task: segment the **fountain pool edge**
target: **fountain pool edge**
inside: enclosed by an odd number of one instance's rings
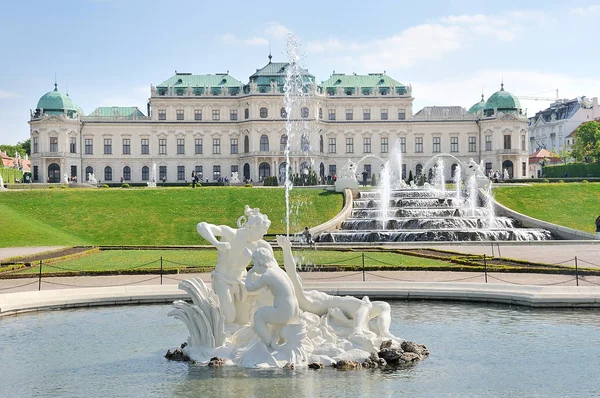
[[[600,308],[600,286],[545,286],[501,284],[430,282],[386,282],[305,282],[305,289],[316,289],[330,294],[341,295],[368,296],[372,299],[385,300],[441,300],[495,303],[533,307],[564,308]],[[186,292],[182,291],[175,285],[145,285],[143,286],[126,286],[66,289],[0,294],[0,316],[15,315],[22,313],[55,309],[63,309],[83,307],[168,303],[188,297]]]

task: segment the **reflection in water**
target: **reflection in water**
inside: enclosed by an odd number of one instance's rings
[[[6,396],[106,396],[183,397],[211,396],[216,397],[239,397],[292,396],[296,397],[359,396],[569,396],[576,392],[580,396],[600,395],[600,386],[594,365],[600,356],[600,310],[543,310],[496,305],[412,301],[392,303],[392,333],[427,345],[431,353],[428,358],[414,366],[402,369],[347,371],[302,369],[293,371],[281,369],[257,370],[234,368],[209,368],[168,361],[162,357],[167,349],[176,347],[187,338],[185,324],[166,316],[171,307],[167,305],[118,307],[48,312],[0,319],[0,379]]]

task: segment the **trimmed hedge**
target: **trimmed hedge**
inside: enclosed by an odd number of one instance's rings
[[[593,177],[600,177],[600,162],[593,163],[570,163],[557,165],[547,166],[543,168],[543,172],[546,177],[555,178],[564,178],[566,173],[568,177],[578,177],[582,178]]]

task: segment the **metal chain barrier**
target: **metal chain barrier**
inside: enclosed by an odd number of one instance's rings
[[[47,280],[42,281],[46,284],[61,286],[68,287],[81,287],[85,288],[104,287],[113,287],[126,286],[138,284],[146,282],[160,277],[158,276],[153,276],[153,277],[145,279],[138,281],[131,282],[119,284],[110,284],[106,285],[106,284],[100,286],[98,285],[75,285],[56,282],[52,282]]]
[[[365,272],[369,275],[370,275],[381,278],[390,280],[394,280],[406,282],[422,282],[418,280],[414,280],[398,278],[383,275],[372,272]],[[434,281],[443,283],[448,282],[453,282],[473,279],[477,278],[481,278],[484,274],[482,273],[480,274],[475,274],[477,275],[462,278],[458,278],[440,281]]]
[[[0,291],[9,290],[18,288],[38,283],[38,280],[33,280],[35,281],[27,283],[20,285],[3,288],[0,288]]]
[[[346,278],[352,276],[359,275],[362,273],[360,272],[353,272],[355,273],[350,273],[343,275],[326,278],[327,279],[337,279]],[[309,280],[313,281],[326,279],[324,278],[301,278],[306,281]]]
[[[583,260],[582,259],[578,257],[578,261],[586,264],[595,266],[600,267],[600,264],[597,264],[593,263]]]

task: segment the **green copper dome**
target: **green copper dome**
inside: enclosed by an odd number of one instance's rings
[[[74,103],[68,94],[64,94],[57,90],[57,85],[55,82],[55,89],[43,95],[38,102],[36,109],[43,109],[44,113],[51,114],[62,114],[65,110],[68,112],[76,112],[83,115],[83,112],[79,106]]]
[[[507,112],[512,111],[517,111],[517,112],[521,110],[521,106],[520,102],[517,97],[504,90],[502,83],[501,90],[493,94],[487,101],[484,108],[484,112],[486,116],[492,116],[497,111]]]
[[[486,104],[486,101],[484,100],[484,96],[482,93],[481,97],[481,101],[480,101],[476,103],[470,108],[469,107],[468,113],[473,114],[482,114]]]

